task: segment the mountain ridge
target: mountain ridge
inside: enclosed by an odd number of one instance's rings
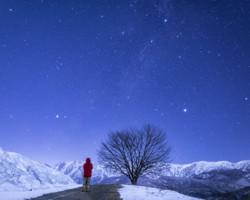
[[[63,185],[76,184],[69,176],[65,175],[59,171],[53,169],[45,164],[30,159],[20,154],[13,152],[7,152],[0,148],[0,191],[15,190],[29,190],[52,187],[56,185],[58,186]]]
[[[165,165],[159,170],[161,173],[145,175],[139,178],[138,184],[141,185],[174,190],[181,193],[189,195],[208,199],[217,196],[221,196],[237,194],[239,196],[240,191],[244,191],[244,195],[250,195],[250,160],[238,161],[240,162],[219,161],[215,162],[203,161],[194,162],[187,164],[176,164],[170,163]],[[60,185],[81,184],[83,179],[82,176],[82,169],[83,161],[75,161],[61,162],[53,166],[51,166],[33,160],[14,152],[6,152],[0,148],[0,185],[1,190],[29,190],[53,187],[56,185]],[[129,184],[130,182],[127,177],[111,172],[100,165],[94,163],[94,168],[92,180],[92,184]]]
[[[230,195],[234,194],[239,196],[238,191],[244,190],[248,194],[248,189],[243,190],[250,187],[250,160],[245,160],[237,162],[219,161],[214,162],[204,161],[193,162],[188,164],[167,164],[160,169],[161,174],[147,175],[140,177],[138,184],[141,185],[174,190],[181,193],[207,199],[217,197]],[[93,174],[92,183],[102,184],[105,183],[130,184],[128,178],[117,174],[108,173],[101,165],[97,165]],[[82,183],[82,179],[75,173],[67,171],[66,169],[76,170],[80,173],[82,169],[82,162],[78,161],[78,166],[69,166],[70,161],[65,163],[61,162],[61,166],[68,166],[61,171],[66,174],[73,174],[75,175],[70,177],[78,183]]]

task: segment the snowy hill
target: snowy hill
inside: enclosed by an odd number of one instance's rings
[[[139,185],[158,187],[178,191],[190,195],[205,198],[216,195],[215,196],[239,190],[250,186],[250,161],[243,161],[236,163],[226,162],[228,161],[212,162],[201,161],[183,165],[177,164],[172,164],[164,166],[161,170],[161,174],[141,177],[139,180]],[[101,166],[97,165],[93,174],[93,183],[112,183],[129,184],[129,181],[126,177],[108,172]],[[56,167],[56,169],[68,175],[78,183],[82,183],[82,162],[69,162],[61,163],[60,167]]]
[[[247,161],[242,161],[235,163],[230,162],[226,161],[211,162],[203,161],[195,162],[188,164],[183,165],[177,164],[170,164],[170,169],[165,171],[164,175],[168,176],[183,177],[191,177],[193,176],[211,172],[212,171],[218,171],[231,170],[250,171],[250,160],[245,160]]]
[[[167,190],[162,190],[155,188],[141,186],[123,185],[122,184],[122,188],[119,191],[120,195],[123,200],[167,200],[199,200],[196,198],[187,196],[173,191]]]
[[[158,188],[174,190],[187,195],[200,197],[205,199],[224,196],[228,194],[231,196],[235,195],[239,196],[243,193],[250,196],[250,161],[243,161],[236,163],[226,162],[228,161],[212,162],[201,161],[183,165],[177,164],[164,165],[161,169],[159,174],[143,176],[139,180],[139,185],[158,187]],[[82,161],[61,162],[53,167],[34,161],[16,153],[10,152],[6,152],[0,149],[0,191],[12,191],[16,190],[23,191],[53,188],[63,186],[75,185],[75,183],[82,183]],[[94,164],[92,183],[107,183],[130,184],[129,180],[125,177],[107,171],[103,166]]]
[[[250,161],[241,161],[236,163],[226,162],[228,161],[212,162],[201,161],[188,164],[184,165],[180,165],[172,164],[169,169],[165,171],[162,175],[158,177],[154,180],[152,182],[155,186],[172,189],[186,194],[193,195],[205,198],[209,197],[218,196],[222,196],[227,193],[233,193],[241,189],[246,188],[250,186]]]
[[[32,160],[21,155],[16,153],[10,152],[6,152],[0,149],[0,191],[15,191],[17,190],[21,191],[37,189],[48,188],[56,186],[60,186],[71,185],[75,184],[73,180],[69,177],[58,171],[53,169],[46,165]]]
[[[76,183],[81,184],[82,184],[83,178],[82,179],[83,169],[82,171],[83,162],[77,161],[71,161],[67,162],[61,162],[55,165],[53,168],[65,174],[65,175],[69,175]],[[118,182],[117,178],[120,178],[120,176],[116,174],[112,173],[111,173],[106,170],[100,165],[95,165],[94,163],[93,175],[92,179],[92,183],[111,183],[115,182],[118,183],[119,181]],[[116,180],[113,180],[114,177]]]
[[[235,171],[239,172],[239,178],[240,176],[240,171],[242,174],[241,181],[237,182],[238,186],[250,186],[250,159],[245,161],[241,161],[236,163],[232,163],[227,161],[211,162],[203,161],[195,162],[188,164],[180,165],[182,164],[170,164],[162,167],[161,173],[153,176],[148,176],[142,177],[147,179],[156,180],[160,179],[163,177],[188,178],[193,178],[198,177],[201,179],[213,178],[208,175],[211,175],[217,173],[219,174],[228,171]],[[62,162],[54,166],[54,170],[55,169],[62,172],[67,175],[69,175],[72,179],[78,183],[81,183],[82,179],[82,168],[83,162],[77,161],[71,161],[69,162]],[[106,170],[100,165],[95,165],[93,174],[95,182],[102,183],[106,181],[111,178],[118,180],[121,177],[117,174],[112,173]]]
[[[57,164],[53,167],[54,169],[63,173],[66,175],[68,175],[77,183],[82,183],[82,163],[79,161],[72,161],[68,162],[61,162]]]

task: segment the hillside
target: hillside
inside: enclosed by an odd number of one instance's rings
[[[36,161],[34,161],[17,153],[11,152],[6,152],[0,149],[0,191],[24,191],[44,188],[45,189],[57,186],[75,185],[74,181],[68,176],[46,165]]]
[[[238,190],[243,189],[250,186],[250,161],[241,161],[236,163],[226,162],[228,161],[212,162],[201,161],[183,165],[177,164],[169,164],[159,170],[162,173],[144,176],[139,179],[139,185],[158,187],[164,189],[171,189],[186,194],[203,198],[206,198],[216,196],[222,196],[227,193],[233,193]],[[130,182],[126,177],[111,173],[106,171],[101,165],[97,165],[93,174],[93,183],[108,183],[127,184]],[[68,175],[78,183],[82,182],[81,174],[82,166],[82,162],[62,162],[56,169]]]
[[[201,161],[184,165],[176,164],[166,164],[165,166],[158,170],[160,173],[144,176],[139,179],[139,185],[154,187],[173,190],[187,195],[210,199],[227,197],[239,199],[243,196],[250,196],[250,161],[244,161],[233,163],[225,161],[217,162],[209,162]],[[52,191],[59,191],[61,187],[66,189],[69,188],[77,187],[77,184],[82,184],[82,162],[78,161],[62,162],[52,167],[30,159],[19,154],[11,152],[6,152],[1,149],[0,152],[0,191],[5,192],[45,190],[56,189]],[[129,184],[129,180],[126,177],[115,174],[105,169],[100,165],[94,165],[92,184]]]

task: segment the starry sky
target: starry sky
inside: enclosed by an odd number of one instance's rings
[[[201,160],[215,161],[220,160],[237,161],[250,158],[250,11],[250,0],[146,0],[104,0],[100,1],[90,0],[1,0],[0,5],[0,145],[3,149],[21,153],[33,159],[49,163],[55,163],[59,161],[81,159],[90,156],[96,161],[96,151],[109,131],[132,127],[139,127],[148,122],[166,130],[172,149],[172,162],[185,163]]]

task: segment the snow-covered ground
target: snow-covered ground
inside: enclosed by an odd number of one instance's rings
[[[119,190],[121,197],[124,200],[198,200],[198,198],[190,197],[173,191],[167,190],[163,190],[155,188],[146,187],[142,186],[122,185],[122,188],[120,189]]]
[[[0,199],[3,200],[24,200],[26,199],[38,197],[43,195],[46,194],[62,191],[69,189],[71,189],[76,188],[81,186],[79,185],[68,185],[66,186],[56,186],[52,188],[45,189],[39,190],[39,189],[31,191],[9,191],[4,192],[0,191]]]

